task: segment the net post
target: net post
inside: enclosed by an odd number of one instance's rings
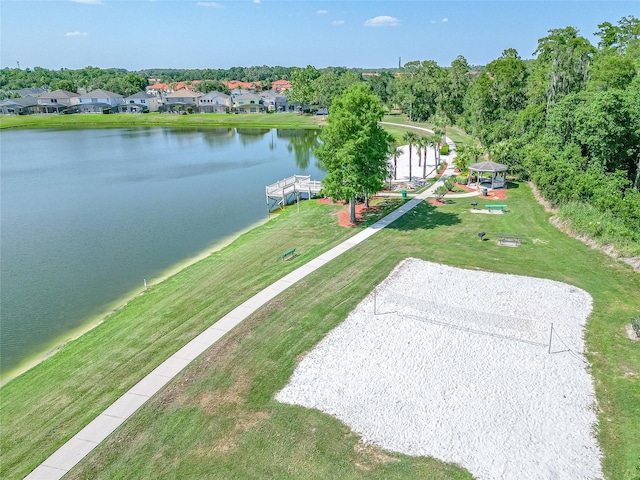
[[[551,323],[550,334],[549,344],[548,353],[549,355],[551,352],[551,347],[553,332],[553,323]]]

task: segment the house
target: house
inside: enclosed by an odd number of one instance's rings
[[[159,97],[140,91],[123,99],[123,103],[117,107],[119,113],[141,113],[147,111],[153,112],[158,111],[161,101]]]
[[[238,89],[242,89],[253,93],[262,89],[262,85],[260,81],[254,82],[245,82],[234,80],[229,81],[223,81],[222,83],[231,91]]]
[[[23,88],[18,90],[18,94],[22,97],[37,97],[46,92],[45,91],[45,90],[41,88]]]
[[[79,94],[59,89],[57,90],[43,93],[38,97],[37,102],[40,106],[40,111],[43,113],[59,113],[74,105],[79,104]]]
[[[283,92],[283,91],[292,89],[292,87],[291,83],[287,80],[282,79],[272,82],[272,89],[279,93]]]
[[[168,84],[159,82],[154,84],[147,87],[146,88],[146,93],[156,96],[160,96],[168,92],[172,91],[171,87]]]
[[[262,100],[260,96],[252,93],[245,93],[247,94],[238,95],[233,98],[233,105],[235,113],[265,113],[267,109]]]
[[[229,113],[232,105],[231,96],[215,91],[211,91],[198,98],[198,104],[200,113]]]
[[[202,95],[198,92],[195,92],[190,90],[182,89],[165,95],[164,100],[164,110],[171,111],[187,110],[189,108],[195,109],[198,105],[198,98]]]
[[[0,114],[7,115],[22,115],[38,113],[39,109],[37,99],[33,97],[25,97],[23,98],[14,98],[6,99],[0,102]]]
[[[123,103],[123,95],[118,94],[101,89],[96,89],[90,92],[82,94],[77,98],[78,102],[77,111],[80,113],[103,113],[106,109],[110,110],[115,107]]]
[[[274,89],[264,92],[260,95],[263,101],[263,103],[267,108],[268,111],[282,112],[286,112],[288,109],[288,98],[278,92]]]

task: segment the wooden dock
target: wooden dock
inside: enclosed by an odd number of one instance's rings
[[[318,194],[322,190],[322,185],[321,181],[317,181],[311,180],[310,176],[298,175],[293,175],[270,185],[266,185],[266,200],[269,213],[276,208],[282,208],[286,205],[294,201],[299,202],[300,198],[305,198],[310,199],[314,195]]]

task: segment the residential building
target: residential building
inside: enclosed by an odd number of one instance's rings
[[[159,97],[141,91],[124,98],[123,104],[118,106],[118,111],[124,113],[141,113],[145,111],[153,112],[158,111],[161,101]]]
[[[282,79],[272,82],[272,89],[273,89],[278,93],[280,93],[284,91],[292,89],[292,87],[291,83],[287,80]]]
[[[101,89],[96,89],[90,92],[82,94],[78,98],[78,106],[77,111],[80,113],[102,113],[107,109],[111,109],[123,103],[123,96],[118,94]]]
[[[28,114],[39,113],[39,106],[36,98],[32,97],[26,97],[22,98],[14,98],[6,99],[0,102],[0,114],[7,115],[24,115]]]
[[[202,95],[198,92],[195,92],[190,90],[182,89],[165,95],[164,100],[164,109],[169,111],[186,110],[190,107],[195,110],[198,105],[198,98]]]
[[[59,89],[54,91],[42,93],[37,99],[37,102],[40,107],[40,113],[50,114],[51,113],[59,113],[74,105],[78,105],[79,94]]]
[[[233,104],[235,113],[266,113],[267,107],[263,103],[263,101],[260,96],[252,93],[247,93],[233,97]]]
[[[261,93],[260,96],[263,100],[263,104],[266,106],[268,111],[282,112],[286,112],[288,109],[288,98],[278,92],[274,89]]]
[[[231,96],[215,91],[211,91],[198,98],[198,104],[200,113],[229,113],[232,105]]]

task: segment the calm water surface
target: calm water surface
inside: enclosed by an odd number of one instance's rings
[[[112,307],[113,303],[174,266],[266,217],[265,185],[294,174],[310,174],[314,180],[325,176],[311,152],[317,141],[316,131],[252,129],[171,130],[158,129],[63,130],[5,130],[0,133],[1,151],[0,359],[3,376],[31,357],[41,354],[93,317]]]

